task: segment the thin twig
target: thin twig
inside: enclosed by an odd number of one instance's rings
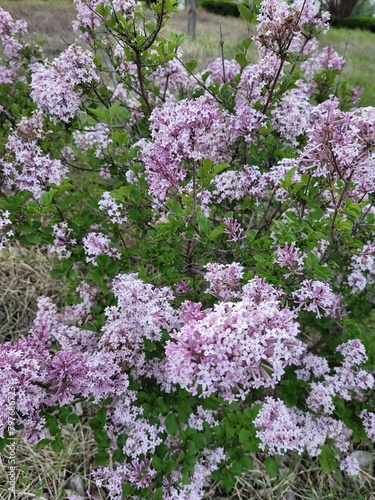
[[[222,63],[223,77],[223,81],[225,84],[226,80],[225,66],[224,51],[224,42],[222,32],[222,27],[220,22],[220,43],[219,41],[221,52]]]

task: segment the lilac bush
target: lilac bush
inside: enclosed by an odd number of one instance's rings
[[[328,15],[316,16],[313,0],[290,2],[264,0],[259,7],[240,9],[246,21],[258,20],[257,34],[240,42],[235,60],[217,59],[197,73],[195,61],[183,62],[180,34],[160,35],[175,4],[162,0],[149,8],[132,1],[77,0],[76,42],[52,62],[44,62],[40,51],[21,40],[27,26],[0,10],[0,40],[3,45],[0,96],[9,96],[0,109],[2,157],[1,161],[0,248],[12,241],[44,247],[54,260],[53,277],[64,280],[69,294],[61,310],[47,297],[39,297],[35,320],[28,334],[0,346],[0,445],[10,444],[8,391],[15,389],[14,425],[23,440],[62,451],[61,428],[88,421],[98,446],[92,477],[114,499],[128,495],[143,498],[200,499],[212,477],[229,493],[238,475],[252,468],[251,454],[259,454],[272,475],[280,464],[278,454],[299,454],[318,461],[326,474],[338,469],[351,476],[359,474],[359,462],[349,454],[354,446],[366,446],[375,437],[374,374],[375,347],[372,314],[374,275],[374,136],[375,108],[355,108],[359,89],[348,89],[338,78],[345,61],[330,47],[320,49],[316,37],[328,28]],[[250,61],[247,50],[252,42],[257,46],[258,61]],[[77,412],[77,401],[83,404],[84,414]]]

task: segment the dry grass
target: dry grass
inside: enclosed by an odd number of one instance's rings
[[[12,246],[0,253],[0,338],[2,342],[16,339],[21,335],[27,333],[35,316],[37,296],[45,295],[50,297],[58,303],[62,302],[63,289],[60,282],[53,280],[50,276],[51,264],[45,252],[36,248],[28,249],[17,246]]]
[[[271,479],[265,470],[264,461],[265,456],[253,456],[253,468],[238,479],[230,495],[223,494],[218,485],[213,484],[206,496],[205,500],[220,500],[225,498],[235,500],[329,500],[375,500],[375,476],[367,470],[361,470],[357,478],[350,478],[339,471],[331,474],[323,473],[317,460],[305,460],[298,456],[294,460],[286,456],[281,465],[278,476]]]
[[[47,57],[54,57],[60,54],[70,44],[75,40],[75,34],[72,27],[72,22],[76,16],[73,0],[0,0],[0,5],[3,9],[8,10],[15,19],[23,19],[27,21],[28,25],[28,41],[37,40],[46,42],[43,45],[45,53]]]
[[[29,498],[37,498],[41,500],[59,500],[66,499],[70,495],[81,495],[85,498],[85,493],[89,490],[94,500],[101,500],[105,498],[105,493],[99,492],[90,477],[93,458],[95,454],[95,444],[90,427],[79,424],[75,426],[68,426],[62,430],[62,438],[66,448],[57,455],[49,446],[37,451],[34,446],[17,439],[15,449],[16,459],[16,495],[9,492],[9,481],[7,464],[8,458],[7,447],[0,456],[0,499],[5,500],[25,500]]]

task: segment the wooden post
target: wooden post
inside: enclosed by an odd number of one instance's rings
[[[187,32],[188,36],[194,39],[196,35],[196,0],[186,0],[187,7],[188,21]]]

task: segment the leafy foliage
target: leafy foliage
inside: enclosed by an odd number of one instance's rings
[[[164,39],[160,33],[175,5],[167,0],[150,4],[150,9],[131,0],[77,2],[76,31],[91,50],[84,51],[76,42],[51,63],[44,63],[40,53],[24,44],[18,25],[2,10],[0,36],[15,73],[4,65],[1,91],[19,99],[6,99],[1,110],[2,180],[0,206],[0,245],[17,239],[22,245],[45,247],[56,258],[52,276],[65,281],[70,292],[62,311],[47,297],[39,297],[38,312],[28,335],[0,346],[3,411],[0,415],[2,446],[16,432],[40,448],[50,445],[57,454],[62,450],[62,428],[87,418],[97,446],[94,481],[107,486],[112,499],[134,494],[142,498],[202,498],[208,477],[218,478],[229,493],[237,477],[252,466],[250,454],[261,453],[269,476],[277,477],[283,452],[317,456],[324,473],[340,468],[353,476],[360,466],[349,454],[351,443],[374,438],[374,342],[372,296],[375,279],[374,212],[374,108],[354,108],[357,95],[339,81],[344,60],[330,48],[319,50],[315,35],[328,28],[326,14],[316,18],[313,1],[290,4],[267,0],[256,10],[242,4],[238,12],[248,23],[257,15],[257,34],[240,42],[235,60],[217,59],[203,73],[195,73],[196,62],[181,63],[181,34]],[[250,64],[247,53],[251,42],[257,45],[260,61]],[[84,402],[85,416],[75,414],[75,401]]]

